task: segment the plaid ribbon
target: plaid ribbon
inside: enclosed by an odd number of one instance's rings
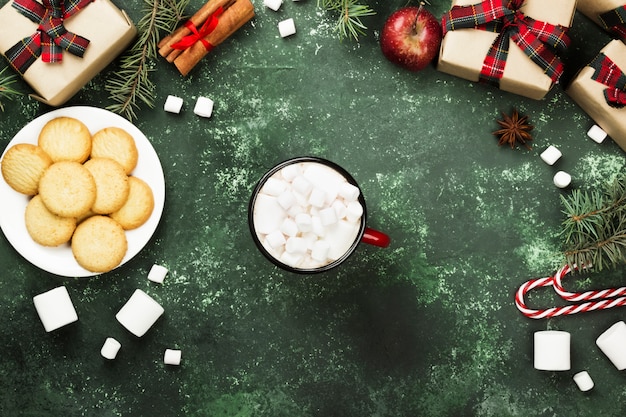
[[[611,107],[621,108],[626,106],[626,75],[611,59],[601,52],[596,57],[589,65],[595,70],[592,79],[608,87],[604,91],[604,95],[607,102]]]
[[[5,55],[13,67],[22,75],[41,55],[43,62],[54,63],[62,61],[62,54],[64,50],[82,58],[89,43],[89,40],[66,30],[63,24],[63,20],[77,13],[94,0],[42,0],[43,4],[33,0],[14,0],[12,6],[18,10],[21,14],[39,25],[35,33],[19,41],[6,51]]]
[[[510,39],[536,64],[556,83],[563,72],[563,64],[556,54],[564,50],[569,44],[570,40],[566,33],[569,28],[559,25],[554,25],[533,19],[523,14],[520,10],[524,0],[485,0],[480,3],[467,6],[454,6],[441,18],[444,36],[450,30],[469,28],[491,31],[499,34],[491,46],[482,66],[479,78],[481,82],[499,87],[500,80],[503,76],[509,49]]]
[[[626,5],[624,5],[605,13],[598,15],[600,21],[606,30],[616,35],[621,39],[626,41]]]
[[[184,37],[179,41],[171,45],[172,49],[186,50],[197,42],[201,42],[207,51],[210,51],[214,46],[204,38],[210,34],[217,26],[219,22],[218,18],[224,11],[224,7],[219,7],[215,12],[210,15],[202,26],[198,30],[190,19],[183,25],[186,27],[193,33]]]

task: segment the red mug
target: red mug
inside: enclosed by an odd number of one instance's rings
[[[388,235],[382,232],[366,226],[366,218],[367,212],[364,197],[356,181],[345,169],[330,161],[317,157],[306,156],[293,158],[279,163],[267,172],[259,181],[254,189],[249,203],[248,220],[250,231],[257,247],[266,258],[279,267],[288,271],[303,274],[311,274],[327,271],[341,264],[353,253],[361,242],[384,248],[390,245],[390,239]],[[280,260],[275,253],[271,253],[271,249],[265,246],[255,224],[255,208],[260,192],[270,178],[272,178],[284,168],[290,165],[308,163],[320,164],[333,170],[350,184],[358,188],[358,202],[362,208],[362,214],[360,218],[355,238],[346,251],[340,256],[324,264],[312,267],[306,266],[296,266],[288,264]]]

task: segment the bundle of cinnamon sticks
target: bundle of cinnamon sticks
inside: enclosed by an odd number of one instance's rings
[[[243,25],[255,16],[254,7],[250,0],[210,0],[201,8],[183,25],[161,40],[158,45],[158,52],[169,62],[174,64],[182,75],[186,76],[204,56],[208,54],[210,50],[224,41]]]

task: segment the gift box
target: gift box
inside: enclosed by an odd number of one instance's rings
[[[626,45],[618,40],[613,40],[606,45],[592,62],[579,71],[565,91],[622,149],[626,150]]]
[[[451,10],[443,16],[444,37],[441,45],[437,67],[440,71],[472,81],[479,81],[498,86],[502,90],[538,100],[543,98],[557,81],[563,70],[561,61],[549,45],[557,45],[561,51],[569,45],[569,39],[566,33],[573,20],[576,8],[576,0],[552,0],[548,2],[541,0],[512,1],[502,0],[481,1],[473,0],[453,0]],[[492,19],[497,13],[506,13],[505,18]],[[508,54],[501,44],[493,44],[497,41],[508,45]],[[475,21],[488,21],[475,26]]]
[[[137,29],[125,13],[108,0],[99,0],[87,1],[84,7],[64,19],[52,20],[53,28],[60,33],[77,34],[79,38],[72,38],[72,46],[76,51],[77,55],[64,50],[64,44],[59,48],[50,50],[42,49],[41,56],[36,58],[31,55],[28,48],[20,47],[22,40],[37,34],[40,24],[32,20],[19,11],[15,0],[11,0],[0,9],[0,51],[9,61],[14,68],[34,90],[33,98],[52,106],[60,106],[73,96],[97,74],[101,71],[131,43],[137,34]],[[31,5],[40,15],[50,9],[40,3],[30,1]],[[72,7],[78,1],[65,0],[65,8]],[[61,62],[44,62],[44,56],[50,57]],[[63,4],[61,0],[46,0],[45,5],[52,3]],[[16,55],[15,51],[20,52],[13,62],[8,57]],[[80,37],[87,39],[89,44],[80,43]],[[47,42],[42,35],[41,41],[42,47]]]
[[[602,28],[616,37],[626,43],[626,0],[578,0],[577,5],[577,9],[586,16],[602,27]]]

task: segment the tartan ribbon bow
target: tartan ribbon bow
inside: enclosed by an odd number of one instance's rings
[[[224,11],[224,7],[219,7],[211,14],[200,28],[199,31],[190,19],[183,25],[186,27],[193,33],[184,37],[179,41],[171,45],[172,49],[184,50],[189,48],[197,42],[201,42],[207,51],[210,51],[214,46],[204,38],[216,28],[219,22],[219,17]]]
[[[485,0],[477,4],[466,6],[454,6],[441,18],[444,36],[450,30],[470,28],[495,32],[499,34],[492,44],[483,64],[479,77],[480,81],[491,85],[498,86],[503,75],[508,55],[510,39],[519,46],[521,50],[551,78],[555,84],[563,73],[563,64],[555,53],[566,49],[570,42],[567,32],[568,28],[560,25],[554,25],[533,19],[523,14],[520,9],[525,0]]]
[[[610,106],[618,108],[626,106],[626,74],[608,57],[604,53],[599,53],[589,65],[595,70],[592,79],[608,87],[604,91],[604,95],[607,102]]]
[[[600,14],[598,17],[604,28],[606,30],[613,33],[623,40],[626,40],[626,5],[615,8],[605,13]]]
[[[25,38],[20,40],[5,53],[10,63],[21,75],[41,56],[43,62],[54,63],[62,61],[62,54],[64,50],[82,58],[89,43],[88,39],[68,31],[64,26],[63,21],[77,13],[94,0],[42,0],[43,4],[33,0],[14,0],[12,5],[23,15],[39,25],[35,33]]]

